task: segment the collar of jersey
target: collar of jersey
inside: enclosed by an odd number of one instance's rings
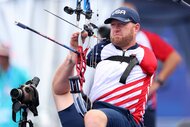
[[[136,42],[136,44],[128,48],[127,50],[133,50],[139,47],[139,46]],[[122,50],[119,46],[113,45],[117,48],[116,49]]]

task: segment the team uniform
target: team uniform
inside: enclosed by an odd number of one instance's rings
[[[174,49],[156,34],[148,32],[149,31],[143,30],[139,32],[138,33],[136,39],[138,44],[142,45],[149,48],[149,49],[153,51],[157,59],[163,62],[167,59],[170,54],[174,51]],[[156,112],[155,114],[156,106],[156,93],[154,93],[148,101],[146,106],[146,110],[144,118],[144,122],[146,127],[155,127],[156,121],[155,123]]]
[[[88,55],[87,60],[87,64],[89,65],[93,64],[96,69],[93,84],[90,90],[91,91],[87,91],[89,99],[92,101],[94,109],[98,109],[104,112],[108,118],[108,122],[107,127],[117,126],[118,127],[128,126],[129,127],[138,127],[142,126],[143,116],[146,102],[148,94],[149,86],[151,83],[152,78],[157,66],[157,62],[155,57],[152,51],[145,47],[140,45],[136,44],[128,49],[129,50],[124,51],[118,47],[113,45],[109,40],[103,40],[102,42],[96,45]],[[135,65],[130,72],[129,76],[126,78],[125,83],[119,82],[124,72],[129,65],[129,62],[124,61],[125,58],[129,58],[131,56],[135,56],[139,63]],[[67,116],[67,113],[71,113],[71,109],[74,110],[73,105],[68,108],[64,110],[59,112],[59,114],[63,127],[70,126],[66,123],[73,120],[72,118],[64,120],[63,116]],[[79,114],[76,116],[71,116],[81,121],[79,127],[84,125],[82,118]],[[114,56],[122,59],[108,59]],[[72,112],[76,112],[76,110]]]

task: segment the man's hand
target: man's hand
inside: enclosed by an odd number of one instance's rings
[[[157,82],[153,82],[150,87],[148,98],[149,100],[155,91],[156,92],[159,88],[160,86],[161,85]]]
[[[75,32],[77,33],[73,33],[71,37],[70,45],[73,49],[77,50],[78,46],[78,38],[80,34],[79,32]],[[77,55],[76,53],[70,52],[70,53],[67,58],[70,62],[71,63],[75,64],[76,63]],[[81,36],[82,40],[83,44],[85,40],[88,35],[88,33],[86,32],[82,32],[81,34],[82,38]]]
[[[71,47],[75,49],[76,51],[78,47],[78,42],[79,32],[75,32],[77,33],[72,34],[70,43]],[[82,38],[81,36],[82,40],[83,44],[85,40],[88,35],[88,33],[86,32],[82,32],[81,34]]]

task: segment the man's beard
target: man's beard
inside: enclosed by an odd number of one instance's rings
[[[122,48],[124,46],[125,47],[129,45],[131,44],[129,43],[131,43],[133,39],[133,35],[131,31],[128,35],[124,36],[111,36],[111,41],[113,44]]]

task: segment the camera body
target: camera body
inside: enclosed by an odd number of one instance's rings
[[[10,94],[11,94],[12,99],[13,103],[15,101],[19,101],[23,104],[29,105],[31,104],[35,104],[33,105],[38,106],[39,104],[38,98],[38,94],[36,88],[33,84],[24,84],[23,86],[22,84],[20,88],[16,88],[12,89]]]
[[[33,79],[28,81],[24,84],[22,85],[18,88],[13,88],[10,93],[10,94],[12,98],[13,105],[12,106],[13,115],[12,118],[13,116],[13,121],[17,122],[16,121],[16,113],[21,110],[21,108],[25,109],[29,108],[29,110],[35,115],[33,116],[37,116],[38,114],[37,107],[39,104],[39,99],[38,92],[36,88],[40,80],[38,77],[34,77]]]

